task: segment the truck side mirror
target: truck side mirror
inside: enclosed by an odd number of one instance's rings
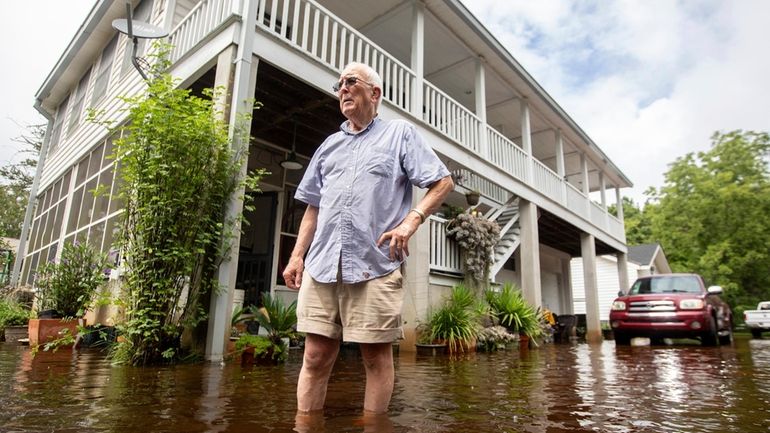
[[[618,297],[622,297],[626,295],[625,294],[623,290],[620,290],[618,293]]]
[[[721,286],[718,286],[714,285],[716,286],[711,286],[707,288],[708,295],[709,294],[714,295],[718,295],[723,293],[723,290]]]

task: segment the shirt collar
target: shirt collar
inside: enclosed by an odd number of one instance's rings
[[[367,127],[359,131],[352,131],[349,126],[349,121],[347,120],[340,125],[340,130],[347,135],[358,135],[366,132],[372,128],[376,124],[380,122],[379,117],[375,115],[371,122],[367,126]]]

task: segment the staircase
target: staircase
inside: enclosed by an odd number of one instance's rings
[[[520,244],[519,209],[519,197],[514,197],[498,208],[490,210],[485,217],[496,222],[500,227],[500,239],[496,245],[494,251],[494,262],[490,270],[490,279],[494,280],[496,276],[506,262],[516,250]]]

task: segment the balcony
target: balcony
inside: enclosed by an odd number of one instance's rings
[[[522,145],[484,121],[471,110],[433,82],[419,77],[412,69],[361,32],[313,0],[259,0],[255,30],[279,42],[288,50],[300,53],[309,60],[322,65],[335,75],[350,61],[366,62],[381,74],[384,83],[383,98],[391,106],[422,121],[423,125],[461,147],[483,166],[497,169],[538,195],[538,202],[547,201],[561,212],[576,216],[621,244],[625,241],[623,223],[602,206],[595,203],[577,185],[581,180],[570,182],[567,175],[561,176],[542,159],[527,153]],[[242,3],[235,0],[202,0],[173,29],[170,38],[175,47],[171,57],[174,62],[182,59],[222,28],[240,20]],[[455,170],[463,170],[469,175],[465,187],[478,190],[493,203],[504,203],[513,192],[495,182],[496,177],[484,177],[486,170],[473,170],[459,166]],[[432,241],[444,255],[435,258],[435,268],[451,272],[458,270],[456,253],[442,236],[443,220],[433,218],[431,222]],[[505,100],[494,105],[502,106]]]

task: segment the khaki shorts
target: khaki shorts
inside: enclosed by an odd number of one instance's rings
[[[389,274],[372,280],[353,284],[338,283],[322,283],[315,281],[305,270],[298,296],[297,314],[298,320],[297,331],[316,334],[348,342],[365,343],[389,343],[403,338],[403,331],[401,327],[401,310],[403,303],[402,274],[400,267]]]

